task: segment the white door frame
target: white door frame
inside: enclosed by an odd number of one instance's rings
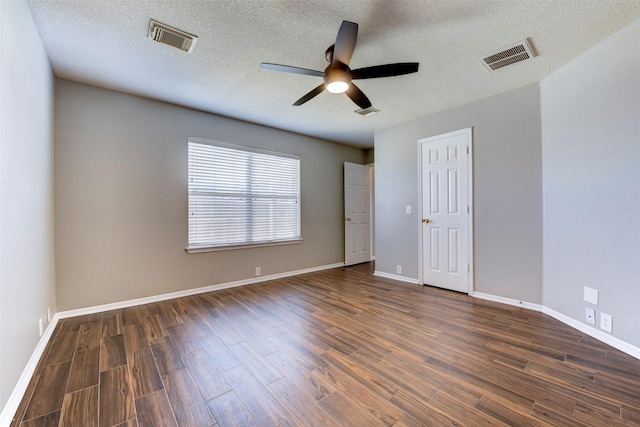
[[[419,214],[417,225],[419,239],[420,241],[418,255],[419,260],[418,264],[419,268],[419,284],[424,286],[423,257],[423,236],[424,228],[422,222],[422,218],[426,217],[423,211],[423,205],[422,166],[422,144],[434,140],[460,135],[468,135],[468,183],[468,200],[467,204],[469,213],[467,216],[468,238],[468,294],[473,296],[474,284],[474,259],[473,206],[473,127],[463,129],[434,136],[421,139],[417,141],[418,161]]]

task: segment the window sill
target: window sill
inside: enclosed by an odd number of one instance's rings
[[[209,252],[213,252],[230,250],[262,247],[277,246],[296,244],[301,244],[303,241],[303,239],[292,240],[260,243],[246,244],[242,244],[222,246],[206,247],[187,247],[186,251],[190,254]]]

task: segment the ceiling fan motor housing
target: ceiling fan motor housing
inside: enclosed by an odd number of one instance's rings
[[[351,72],[348,66],[339,62],[337,65],[329,65],[325,70],[325,74],[324,78],[325,86],[329,92],[336,93],[340,93],[344,92],[349,88],[352,76],[351,77]]]

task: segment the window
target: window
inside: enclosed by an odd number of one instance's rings
[[[300,161],[298,156],[190,138],[188,146],[188,252],[195,252],[250,245],[291,243],[301,241],[300,222],[300,196],[299,173]]]

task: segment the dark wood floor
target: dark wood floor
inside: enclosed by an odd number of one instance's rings
[[[640,362],[543,314],[468,297],[460,294],[372,277],[369,264],[364,264],[92,315],[61,320],[38,367],[12,426],[268,426],[420,426],[458,425],[565,426],[640,425]]]

